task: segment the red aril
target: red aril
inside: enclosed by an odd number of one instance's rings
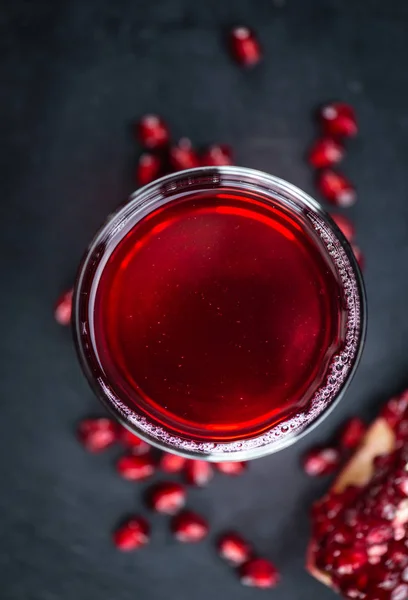
[[[356,193],[352,184],[347,180],[345,176],[333,170],[328,169],[319,173],[317,177],[317,186],[323,197],[336,206],[344,207],[348,207],[352,205],[356,202]]]
[[[83,420],[79,425],[77,433],[80,441],[85,448],[91,452],[99,452],[105,450],[117,441],[118,431],[117,424],[110,419],[104,417],[100,418],[92,418]]]
[[[230,147],[225,145],[216,145],[216,144],[207,148],[205,152],[201,155],[201,162],[202,166],[227,166],[233,164],[232,157],[232,151]]]
[[[335,558],[333,566],[334,572],[338,575],[347,575],[352,574],[358,570],[368,562],[368,557],[367,552],[363,549],[356,548],[350,549],[344,548],[346,549],[342,549],[338,556]]]
[[[159,177],[161,169],[161,162],[160,158],[156,155],[149,153],[145,153],[140,156],[136,171],[136,180],[138,184],[142,186],[147,184],[153,181]]]
[[[73,290],[71,289],[60,296],[55,305],[54,312],[54,318],[60,325],[65,326],[69,325],[71,321],[72,307]]]
[[[170,136],[169,130],[166,124],[161,117],[153,114],[146,114],[139,122],[137,128],[138,136],[139,140],[143,147],[150,149],[156,149],[165,145],[169,142]]]
[[[408,407],[408,396],[406,392],[398,396],[392,397],[385,405],[381,411],[381,417],[386,420],[386,421],[393,430],[400,421],[407,411]]]
[[[312,449],[305,454],[303,458],[303,468],[307,475],[314,476],[319,476],[331,474],[339,467],[340,461],[340,454],[338,450],[334,448],[327,447],[325,448],[316,448]]]
[[[156,512],[173,515],[174,514],[184,507],[186,500],[186,493],[185,489],[181,484],[169,482],[164,482],[155,486],[150,493],[150,505]]]
[[[350,243],[354,240],[355,234],[355,228],[353,224],[349,218],[341,214],[335,213],[330,213],[330,215],[333,220],[345,237]]]
[[[214,473],[212,465],[209,462],[201,460],[187,460],[185,467],[185,473],[186,481],[191,484],[198,486],[206,486],[213,477]]]
[[[236,27],[231,31],[230,40],[231,51],[236,61],[241,65],[251,67],[259,63],[262,56],[260,45],[253,31],[243,25],[239,27]]]
[[[240,579],[243,584],[249,586],[261,588],[270,588],[275,587],[279,580],[279,574],[273,563],[266,559],[260,558],[254,558],[249,560],[240,567]]]
[[[405,584],[401,584],[395,588],[391,594],[390,600],[408,600],[408,585]]]
[[[186,465],[187,459],[181,456],[171,453],[163,452],[160,458],[159,465],[160,470],[169,473],[177,473],[183,470],[184,466]]]
[[[194,149],[191,142],[188,138],[183,138],[179,140],[178,144],[171,147],[169,153],[169,161],[174,171],[178,171],[192,168],[200,166],[200,160],[198,155]]]
[[[122,456],[117,463],[116,468],[119,474],[125,479],[132,481],[138,481],[146,479],[152,476],[155,471],[155,465],[153,459],[149,454],[138,456],[136,455]]]
[[[245,471],[247,467],[247,463],[243,461],[224,461],[226,462],[215,463],[215,468],[220,472],[227,475],[240,475]]]
[[[124,427],[120,427],[119,432],[119,441],[121,442],[132,451],[132,454],[139,455],[147,454],[151,450],[151,446],[146,442],[134,434]]]
[[[358,131],[357,121],[354,109],[348,104],[340,102],[333,102],[324,105],[320,108],[319,115],[322,126],[325,133],[330,136],[348,137],[352,137],[356,135]]]
[[[308,154],[308,161],[314,168],[320,169],[330,167],[340,162],[343,158],[345,153],[344,148],[337,140],[330,138],[322,138],[315,141]]]
[[[217,547],[219,555],[228,562],[233,565],[238,566],[248,561],[252,554],[251,546],[239,535],[233,532],[229,532],[222,535],[218,540]]]
[[[356,417],[350,419],[345,425],[340,434],[339,439],[339,443],[342,448],[349,449],[353,449],[357,447],[361,441],[366,432],[367,428],[363,421],[360,418]]]
[[[116,547],[122,551],[131,551],[139,548],[147,544],[149,540],[150,527],[146,520],[140,517],[134,517],[129,519],[116,530],[113,535],[113,540]]]
[[[171,526],[173,534],[178,541],[186,543],[190,543],[199,542],[207,536],[209,529],[208,525],[205,519],[199,515],[191,511],[184,511],[173,518]]]

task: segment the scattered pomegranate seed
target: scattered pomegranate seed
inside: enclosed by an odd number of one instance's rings
[[[124,427],[120,427],[119,434],[119,441],[121,442],[132,451],[132,454],[141,455],[149,453],[152,447],[146,442],[140,438]]]
[[[55,319],[60,325],[65,326],[69,325],[71,321],[72,310],[72,306],[73,290],[71,289],[60,296],[56,303],[54,310],[54,315]]]
[[[157,179],[160,173],[161,167],[161,162],[159,157],[155,155],[149,153],[145,153],[140,156],[136,172],[136,179],[138,184],[142,186],[147,184]]]
[[[177,473],[183,470],[184,466],[186,465],[187,459],[181,456],[171,453],[163,452],[162,456],[161,456],[159,464],[159,468],[163,471],[169,473]]]
[[[146,520],[140,517],[135,517],[128,520],[119,528],[113,533],[113,540],[116,547],[122,551],[129,551],[137,549],[147,544],[149,540],[149,536],[150,530],[149,525]]]
[[[316,448],[309,451],[303,458],[303,468],[306,473],[311,476],[319,476],[331,474],[337,469],[340,463],[340,454],[337,449],[328,447],[326,448]]]
[[[363,421],[359,418],[355,417],[350,419],[345,425],[340,435],[339,439],[339,443],[342,448],[349,449],[353,449],[357,447],[361,441],[363,437],[366,432],[367,428]]]
[[[209,462],[201,460],[187,460],[185,467],[185,473],[186,481],[191,484],[198,486],[206,486],[213,477],[214,473],[212,465]]]
[[[361,269],[363,269],[365,265],[364,256],[359,246],[352,244],[352,249],[355,257],[360,268]]]
[[[350,243],[354,240],[355,234],[355,228],[353,224],[350,219],[343,215],[339,214],[330,213],[331,217],[345,237]]]
[[[119,474],[125,479],[132,481],[138,481],[146,479],[152,476],[155,471],[155,465],[153,460],[149,453],[141,456],[132,455],[120,457],[116,467]]]
[[[205,151],[201,158],[201,162],[202,166],[224,166],[233,164],[232,157],[232,151],[230,147],[225,145],[212,145]]]
[[[260,62],[262,54],[260,45],[253,31],[246,27],[241,26],[233,29],[230,35],[230,42],[232,54],[238,63],[244,66],[250,67],[254,66]]]
[[[165,482],[155,486],[151,491],[150,496],[150,503],[152,508],[156,511],[160,513],[173,515],[174,514],[184,507],[186,500],[186,493],[185,489],[181,484],[169,482]]]
[[[319,169],[330,167],[340,162],[344,156],[344,147],[337,141],[331,138],[321,138],[316,141],[311,148],[308,155],[308,160],[311,165],[316,168]]]
[[[358,131],[357,121],[354,109],[349,104],[338,102],[332,102],[321,107],[319,115],[325,133],[330,136],[351,137],[355,136]]]
[[[215,463],[215,468],[220,472],[224,474],[231,475],[239,475],[243,473],[246,469],[247,463],[243,461],[227,461],[225,462]]]
[[[279,574],[276,568],[269,560],[261,558],[254,558],[249,560],[240,567],[240,577],[241,581],[244,585],[261,588],[270,588],[275,587],[279,580]]]
[[[166,124],[161,117],[153,114],[148,114],[141,118],[138,124],[137,130],[139,139],[143,147],[150,149],[156,149],[165,145],[169,142],[170,136],[169,130]]]
[[[197,153],[193,148],[191,141],[187,138],[183,138],[179,140],[178,144],[171,147],[169,153],[169,160],[174,170],[177,171],[188,169],[200,166],[200,160]]]
[[[79,425],[77,433],[79,439],[82,444],[88,451],[97,453],[106,449],[117,441],[118,429],[117,424],[110,419],[104,417],[100,418],[91,418],[83,420]]]
[[[190,511],[184,511],[173,518],[171,527],[174,535],[178,541],[186,543],[199,542],[207,536],[209,529],[208,525],[204,518],[197,514]]]
[[[231,532],[223,535],[219,538],[217,545],[218,552],[220,556],[231,564],[238,566],[248,561],[252,553],[252,550],[250,546],[242,537],[235,533]]]
[[[327,169],[319,173],[317,179],[317,186],[321,194],[330,202],[335,205],[343,207],[348,207],[352,205],[356,202],[356,193],[354,188],[350,182],[342,175],[332,170]]]

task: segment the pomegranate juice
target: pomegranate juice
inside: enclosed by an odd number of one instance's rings
[[[129,408],[171,435],[201,441],[228,442],[256,437],[305,410],[315,393],[325,382],[330,363],[345,343],[347,307],[341,280],[325,245],[310,221],[299,211],[263,199],[257,194],[205,190],[187,194],[154,210],[133,225],[114,247],[103,267],[94,288],[93,319],[93,344],[114,393],[125,400]]]

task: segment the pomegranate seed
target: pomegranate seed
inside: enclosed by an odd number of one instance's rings
[[[340,452],[334,448],[317,448],[309,451],[303,458],[303,468],[307,475],[314,476],[319,476],[333,473],[339,465],[340,461]]]
[[[183,138],[179,140],[178,144],[170,148],[169,157],[170,162],[174,170],[177,171],[198,167],[200,164],[200,160],[197,154],[193,148],[191,141],[187,138]]]
[[[332,102],[321,107],[319,115],[325,133],[330,136],[351,137],[355,136],[358,131],[357,121],[354,109],[350,105],[339,102]]]
[[[119,474],[125,479],[131,481],[138,481],[146,479],[152,476],[155,471],[155,465],[150,455],[144,455],[140,456],[132,455],[120,457],[116,467]]]
[[[408,496],[408,473],[404,473],[403,475],[396,480],[396,486],[402,495],[407,496]]]
[[[345,216],[341,214],[335,214],[331,213],[330,215],[331,217],[345,237],[350,243],[354,240],[355,234],[355,228],[353,224],[350,219]]]
[[[366,551],[362,549],[355,548],[351,549],[345,548],[338,554],[340,555],[335,558],[333,566],[337,575],[347,575],[352,574],[363,566],[368,562],[368,557]]]
[[[227,475],[239,475],[243,473],[246,469],[247,463],[243,461],[227,461],[225,462],[215,463],[215,468],[220,472]]]
[[[395,588],[391,594],[390,600],[407,600],[408,598],[408,585],[404,584],[401,584]]]
[[[99,452],[106,449],[116,442],[118,433],[117,424],[108,418],[102,417],[104,418],[85,419],[79,424],[78,431],[78,438],[84,447],[91,452]]]
[[[344,147],[336,140],[329,138],[321,138],[316,141],[311,148],[308,155],[308,160],[311,165],[316,168],[319,169],[330,167],[340,162],[344,156]]]
[[[206,486],[213,477],[214,473],[212,465],[208,462],[200,460],[188,460],[185,466],[185,473],[186,481],[191,484],[198,486]]]
[[[184,507],[186,500],[186,492],[182,484],[167,482],[156,485],[151,492],[150,499],[151,506],[156,512],[173,515],[174,514]]]
[[[236,61],[241,65],[251,67],[259,63],[262,55],[260,45],[253,31],[246,27],[242,26],[234,28],[231,32],[230,39],[231,51]]]
[[[320,192],[328,201],[335,205],[343,207],[348,207],[352,205],[356,202],[356,193],[354,188],[350,182],[342,175],[332,170],[327,169],[318,174],[317,185]]]
[[[169,473],[176,473],[181,471],[184,467],[187,461],[187,459],[178,455],[173,454],[165,452],[161,456],[159,464],[159,468],[163,471]]]
[[[205,151],[201,158],[201,162],[202,166],[227,166],[233,164],[232,157],[232,152],[230,147],[225,145],[212,145]]]
[[[129,551],[137,549],[147,544],[149,537],[150,528],[146,520],[140,517],[135,517],[128,520],[118,529],[113,533],[113,540],[116,547],[122,551]]]
[[[391,526],[387,524],[380,524],[371,528],[365,537],[365,541],[367,545],[378,545],[383,544],[387,542],[392,539],[393,535],[393,531]]]
[[[153,114],[146,115],[139,121],[137,129],[139,139],[143,147],[150,149],[156,149],[165,145],[169,142],[170,136],[168,127],[161,117]]]
[[[235,533],[231,532],[225,534],[220,537],[217,544],[217,548],[220,556],[231,564],[238,566],[249,560],[252,553],[252,550],[250,546],[242,537]]]
[[[360,268],[361,269],[363,269],[365,263],[363,254],[361,250],[357,245],[353,244],[352,245],[352,249],[355,257]]]
[[[279,580],[279,574],[276,568],[269,560],[261,558],[254,558],[249,560],[240,567],[240,579],[243,584],[249,586],[261,588],[270,588],[275,587]]]
[[[190,511],[183,511],[183,512],[174,517],[172,521],[172,531],[178,541],[188,543],[195,542],[199,542],[207,536],[209,528],[207,523],[204,518],[197,514]]]
[[[389,400],[383,408],[381,412],[381,417],[385,419],[390,426],[390,427],[394,429],[404,415],[408,408],[408,397],[406,393],[399,396],[394,397]]]
[[[71,321],[72,310],[72,306],[73,290],[71,289],[60,296],[56,303],[54,310],[54,318],[60,325],[65,326],[69,325]]]
[[[146,442],[140,438],[124,427],[121,427],[119,433],[119,440],[127,447],[132,450],[132,454],[138,455],[142,455],[147,453],[151,451],[151,446]]]
[[[340,435],[339,443],[342,448],[349,449],[353,449],[357,447],[361,441],[365,433],[367,428],[363,421],[359,418],[355,417],[350,419],[346,424],[343,429]]]
[[[136,180],[138,184],[142,186],[147,184],[157,179],[160,173],[161,167],[161,162],[159,157],[155,155],[149,153],[145,153],[140,156],[136,172]]]

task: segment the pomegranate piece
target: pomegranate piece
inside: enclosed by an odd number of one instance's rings
[[[309,151],[308,158],[308,162],[315,168],[320,169],[330,167],[340,162],[343,158],[345,153],[344,148],[337,140],[330,138],[322,138],[315,141],[315,142]]]
[[[339,467],[340,461],[340,452],[334,448],[327,447],[325,448],[314,448],[307,452],[303,458],[303,466],[305,473],[311,476],[321,476],[331,474]]]
[[[348,104],[340,102],[334,102],[323,105],[320,109],[319,116],[325,134],[329,136],[352,137],[356,135],[358,131],[357,121],[354,109]]]
[[[339,214],[330,213],[330,215],[333,220],[345,237],[350,243],[354,241],[355,235],[355,228],[353,224],[350,219],[343,215]]]
[[[120,427],[119,432],[119,441],[123,443],[127,448],[131,449],[132,453],[136,455],[141,455],[149,453],[152,447],[146,442],[140,438],[124,427]]]
[[[125,479],[131,481],[139,481],[144,480],[152,476],[155,471],[155,465],[153,459],[149,454],[138,456],[136,455],[122,456],[117,463],[116,468],[119,474]]]
[[[364,257],[364,256],[359,246],[352,244],[351,246],[355,257],[359,266],[361,270],[363,269],[365,264]]]
[[[220,556],[232,565],[238,566],[248,561],[252,554],[251,546],[239,535],[233,532],[229,532],[222,535],[218,540],[217,545],[217,549]]]
[[[177,473],[183,470],[186,464],[187,459],[181,456],[171,453],[163,452],[159,462],[159,468],[163,471],[167,473]]]
[[[129,519],[116,530],[113,535],[113,540],[116,547],[122,551],[131,551],[139,548],[147,544],[149,540],[150,527],[148,523],[144,518],[138,517],[134,517]]]
[[[138,184],[142,186],[152,182],[159,177],[161,169],[161,161],[159,157],[153,154],[149,153],[145,153],[140,156],[136,171],[136,180]]]
[[[169,143],[170,135],[169,130],[166,124],[162,118],[153,114],[147,114],[141,118],[137,126],[137,132],[139,140],[143,147],[153,150],[164,146]]]
[[[207,536],[209,529],[208,525],[205,519],[199,515],[191,511],[184,511],[173,518],[171,526],[173,534],[178,541],[186,543],[190,543],[199,542]]]
[[[71,289],[62,294],[57,301],[54,308],[54,317],[58,324],[65,326],[69,325],[71,321],[72,312],[72,308],[73,290]]]
[[[108,418],[102,417],[100,418],[92,418],[86,419],[80,422],[77,432],[78,438],[84,447],[89,451],[95,453],[100,452],[111,446],[117,441],[118,431],[117,424]]]
[[[397,396],[393,397],[386,403],[381,412],[381,417],[386,420],[387,424],[394,430],[404,416],[408,416],[408,390]]]
[[[279,580],[279,573],[271,561],[261,558],[252,558],[243,564],[240,568],[240,579],[243,584],[249,586],[261,588],[272,588],[276,586]]]
[[[176,513],[185,506],[186,500],[186,493],[185,489],[181,484],[169,482],[164,482],[155,486],[150,493],[150,506],[157,512],[172,515]]]
[[[185,477],[187,482],[193,485],[199,486],[201,487],[207,485],[213,477],[214,473],[212,465],[209,462],[201,460],[187,460],[185,467]]]
[[[206,149],[206,150],[201,157],[201,162],[202,166],[227,166],[233,164],[232,157],[232,151],[230,147],[225,145],[213,145]]]
[[[230,34],[230,45],[232,54],[235,59],[241,66],[252,67],[260,62],[262,54],[260,45],[253,31],[247,27],[243,26],[233,28]]]
[[[366,432],[367,428],[363,421],[359,418],[355,417],[350,419],[345,425],[340,435],[339,439],[339,443],[341,447],[348,450],[356,448],[358,446]]]
[[[318,174],[317,181],[317,186],[323,197],[336,206],[344,207],[348,207],[354,204],[357,198],[355,190],[352,184],[347,180],[345,176],[333,170],[327,169]]]
[[[247,467],[247,463],[243,461],[224,461],[226,462],[215,463],[215,468],[220,472],[227,475],[240,475],[245,471]]]
[[[169,161],[174,171],[178,171],[192,168],[200,166],[200,160],[198,155],[193,148],[191,141],[187,138],[183,138],[179,140],[178,144],[171,147],[169,153]]]

